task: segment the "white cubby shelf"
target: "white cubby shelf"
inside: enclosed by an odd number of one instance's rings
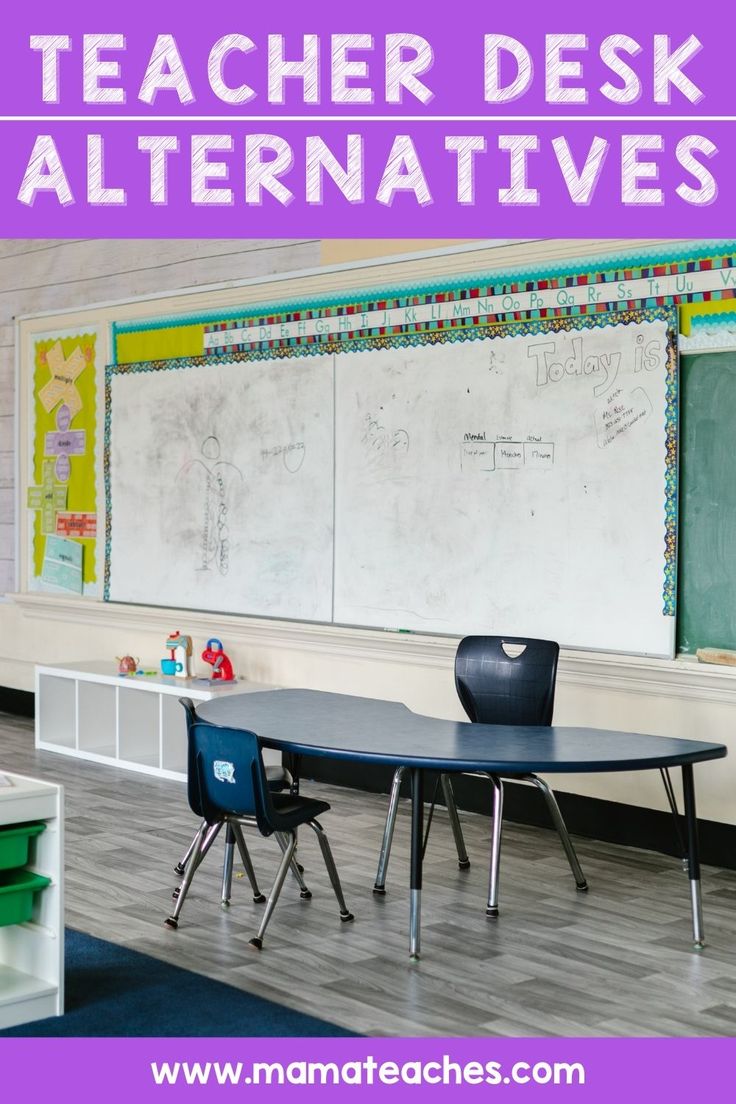
[[[178,698],[189,697],[196,703],[229,694],[273,689],[269,685],[237,680],[222,686],[211,686],[205,679],[136,675],[119,676],[114,663],[90,661],[71,664],[36,665],[35,743],[37,748],[179,781],[186,779],[187,761],[187,740],[185,714]]]

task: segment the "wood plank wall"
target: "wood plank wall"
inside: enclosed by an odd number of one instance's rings
[[[320,265],[320,240],[0,240],[0,595],[15,586],[14,467],[14,396],[15,317],[51,310],[74,310],[90,303],[129,298],[147,294],[276,274]]]

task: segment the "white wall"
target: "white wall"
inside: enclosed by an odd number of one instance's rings
[[[222,636],[241,676],[282,685],[301,686],[400,700],[421,713],[460,718],[451,671],[456,641],[186,612],[105,604],[87,600],[22,594],[0,606],[0,685],[32,690],[34,662],[65,662],[133,653],[152,665],[161,656],[164,638],[174,629],[192,632],[200,649],[208,635]],[[696,772],[700,816],[736,825],[736,676],[732,669],[706,668],[690,660],[662,661],[587,653],[564,654],[560,667],[555,721],[718,741],[730,745],[732,758],[700,766]],[[242,251],[227,259],[225,247],[234,243],[162,243],[127,243],[140,266],[127,278],[116,263],[117,289],[91,288],[73,261],[71,271],[57,270],[56,281],[69,280],[54,292],[56,306],[72,307],[101,299],[155,289],[225,278],[225,271],[243,279],[246,266],[272,264],[276,255]],[[481,252],[451,253],[432,260],[398,260],[390,265],[325,272],[309,280],[310,293],[317,295],[341,288],[393,283],[438,276],[548,262],[608,251],[621,252],[658,243],[547,241],[504,245]],[[117,311],[117,318],[198,310],[205,307],[298,297],[306,282],[297,276],[214,293],[192,295],[177,305],[173,297],[143,310],[140,304]],[[665,808],[664,794],[656,772],[635,775],[574,776],[559,780],[558,788],[655,808]],[[220,247],[218,263],[194,260],[177,268],[178,280],[165,284],[155,276],[155,265],[173,248],[187,248],[201,257],[211,247]],[[314,243],[295,243],[279,246],[281,269],[314,265]],[[33,253],[30,261],[16,261],[17,284],[26,284],[25,270],[39,261]],[[106,281],[103,243],[92,243],[102,250],[96,257],[98,280]],[[49,306],[40,290],[38,303],[9,309],[13,314]],[[77,249],[83,243],[54,243],[60,249]],[[109,255],[119,250],[119,243],[104,243]],[[35,329],[49,329],[49,319],[40,319]],[[0,306],[13,298],[0,289]],[[84,317],[94,323],[96,312],[87,310]]]

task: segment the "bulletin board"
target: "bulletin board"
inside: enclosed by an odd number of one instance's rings
[[[31,521],[31,580],[34,589],[78,593],[89,592],[97,580],[96,538],[97,534],[97,364],[98,332],[92,328],[73,332],[51,332],[39,335],[33,340],[32,407],[32,429],[29,440],[31,455],[26,501]]]

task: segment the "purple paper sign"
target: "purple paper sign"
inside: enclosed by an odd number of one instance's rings
[[[162,1100],[213,1101],[253,1098],[282,1102],[372,1100],[379,1098],[401,1100],[486,1100],[493,1096],[514,1101],[573,1100],[601,1104],[647,1104],[664,1099],[676,1104],[700,1100],[725,1101],[731,1080],[736,1043],[729,1039],[515,1039],[499,1038],[449,1039],[241,1038],[219,1039],[44,1039],[0,1040],[4,1090],[8,1100],[28,1099],[28,1077],[33,1077],[33,1100],[73,1098],[81,1104],[97,1104],[102,1094],[107,1104],[145,1104]]]
[[[733,113],[732,44],[719,6],[640,5],[620,13],[604,5],[528,3],[478,15],[409,1],[400,6],[380,0],[356,16],[335,0],[326,0],[316,13],[293,0],[249,9],[246,27],[241,3],[223,0],[204,22],[180,4],[159,3],[154,33],[148,4],[131,0],[102,35],[98,6],[85,0],[59,16],[58,5],[40,0],[31,7],[14,7],[5,18],[0,90],[5,107],[3,172],[0,176],[0,231],[12,236],[201,237],[498,237],[532,235],[713,237],[731,236],[736,188],[736,132]]]

